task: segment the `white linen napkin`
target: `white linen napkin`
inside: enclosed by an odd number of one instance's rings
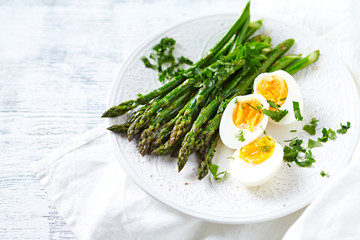
[[[165,239],[180,240],[193,239],[280,239],[295,220],[299,217],[303,210],[298,211],[283,218],[263,223],[244,225],[227,225],[211,223],[185,215],[165,205],[146,194],[129,179],[112,153],[112,144],[104,126],[99,126],[57,150],[32,166],[34,171],[61,215],[79,239]]]

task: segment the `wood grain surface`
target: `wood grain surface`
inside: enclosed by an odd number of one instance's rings
[[[104,111],[107,95],[111,82],[124,58],[134,50],[138,44],[150,36],[174,24],[184,20],[212,13],[240,12],[245,1],[230,1],[225,5],[223,1],[201,0],[170,1],[120,0],[58,1],[54,0],[34,1],[21,0],[15,1],[0,1],[0,187],[0,239],[75,239],[75,237],[48,198],[46,193],[30,169],[32,163],[41,159],[55,149],[74,137],[104,122],[99,116]]]

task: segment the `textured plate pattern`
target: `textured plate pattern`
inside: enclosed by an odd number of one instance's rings
[[[313,153],[317,161],[312,168],[302,168],[284,163],[278,174],[266,184],[258,187],[244,187],[230,178],[222,182],[213,181],[209,176],[202,181],[196,180],[196,170],[198,163],[195,157],[191,158],[182,172],[177,174],[176,158],[151,156],[142,157],[138,152],[136,140],[130,143],[121,135],[111,134],[119,161],[132,179],[148,193],[163,202],[185,213],[211,221],[226,223],[247,223],[264,221],[288,214],[308,204],[314,197],[316,193],[329,179],[320,177],[320,171],[330,172],[332,176],[345,167],[351,156],[358,138],[359,132],[358,126],[353,126],[347,135],[339,135],[337,140],[328,142],[322,147],[313,149]],[[290,129],[298,129],[297,133],[306,143],[309,135],[301,130],[303,125],[308,123],[312,117],[320,119],[316,138],[320,136],[322,127],[339,128],[339,123],[352,122],[359,122],[359,116],[357,112],[358,99],[353,80],[342,63],[337,61],[331,52],[309,33],[301,29],[271,18],[265,18],[261,32],[271,35],[274,45],[288,38],[295,38],[296,43],[290,52],[307,54],[317,49],[321,49],[321,56],[319,61],[294,76],[299,83],[304,100],[304,108],[302,112],[304,121],[282,130],[275,126],[268,127],[267,131],[280,142],[296,135],[288,133]],[[235,18],[235,15],[221,15],[197,19],[180,24],[146,42],[131,55],[122,67],[114,81],[109,97],[108,106],[113,106],[125,100],[135,98],[137,93],[145,93],[156,87],[160,86],[153,71],[145,69],[140,59],[143,55],[148,55],[152,47],[164,36],[174,37],[177,41],[176,55],[183,55],[194,60],[198,59],[219,39]],[[214,160],[222,168],[226,169],[228,163],[226,157],[233,154],[219,142]],[[124,121],[126,116],[115,119],[109,119],[110,125]]]

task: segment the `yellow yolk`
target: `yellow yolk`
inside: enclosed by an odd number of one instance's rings
[[[239,157],[250,164],[255,165],[263,162],[269,158],[270,157],[271,157],[275,149],[275,140],[267,136],[264,137],[256,140],[240,149]]]
[[[269,76],[262,78],[259,82],[257,86],[256,92],[264,96],[266,100],[270,100],[281,106],[285,101],[287,97],[288,93],[288,87],[286,82],[282,77],[276,76]],[[269,109],[273,110],[273,107]]]
[[[260,110],[256,109],[256,107],[261,106],[262,106],[261,102],[256,99],[250,99],[252,100],[243,101],[236,104],[238,105],[234,108],[233,113],[233,121],[236,126],[241,129],[249,129],[252,133],[254,126],[255,126],[260,123],[263,117],[263,115]]]

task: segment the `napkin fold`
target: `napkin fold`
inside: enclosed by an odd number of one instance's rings
[[[229,225],[210,223],[181,213],[154,199],[143,191],[128,178],[113,154],[113,147],[105,126],[100,126],[75,139],[71,142],[57,150],[42,160],[33,165],[33,170],[61,215],[75,234],[80,239],[155,239],[159,240],[164,239],[205,239],[209,240],[222,239],[280,239],[301,214],[303,210],[298,211],[285,217],[263,223],[243,225]]]

